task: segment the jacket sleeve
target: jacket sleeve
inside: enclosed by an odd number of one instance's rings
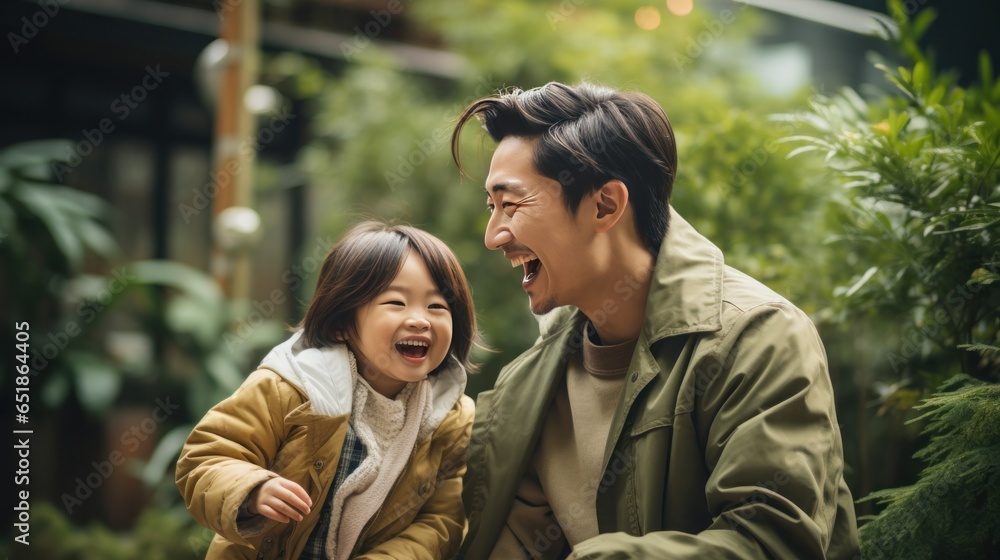
[[[466,527],[466,519],[462,498],[463,477],[466,471],[466,454],[470,439],[475,408],[474,402],[463,394],[456,409],[439,429],[441,433],[433,435],[450,442],[446,447],[441,460],[437,484],[433,493],[426,501],[412,523],[397,535],[355,558],[359,560],[393,560],[399,558],[418,560],[441,560],[453,558],[458,552]]]
[[[728,333],[722,333],[718,348],[694,365],[698,380],[692,420],[699,437],[709,474],[704,493],[713,521],[707,529],[695,535],[669,530],[635,537],[624,533],[603,534],[579,544],[572,555],[575,560],[636,557],[673,559],[826,558],[838,510],[838,492],[843,470],[843,453],[824,349],[809,318],[789,304],[766,304],[745,312]]]
[[[273,373],[258,370],[250,376],[234,394],[208,411],[189,436],[177,464],[176,481],[187,508],[196,521],[234,543],[253,547],[246,539],[259,534],[278,522],[256,515],[237,524],[238,509],[253,488],[278,474],[267,470],[285,436],[284,416],[301,398],[290,387],[282,387]]]

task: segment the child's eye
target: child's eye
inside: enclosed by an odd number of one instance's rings
[[[445,304],[441,304],[438,303],[429,305],[429,308],[434,309],[439,309],[448,310],[448,308]]]
[[[405,306],[404,302],[397,300],[391,300],[383,303],[383,305],[388,305]]]

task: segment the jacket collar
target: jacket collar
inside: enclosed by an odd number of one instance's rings
[[[651,344],[661,339],[682,334],[718,331],[721,327],[724,262],[722,251],[699,233],[670,206],[670,225],[657,257],[644,312],[644,321],[641,338]],[[565,306],[543,316],[536,316],[542,337],[552,334],[568,323],[577,323],[583,320],[581,311],[573,307]]]
[[[724,262],[721,250],[699,233],[671,207],[669,231],[664,240],[657,258],[649,293],[647,299],[643,329],[650,343],[667,337],[696,332],[711,332],[721,329]]]

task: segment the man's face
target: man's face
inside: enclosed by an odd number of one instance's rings
[[[532,163],[536,139],[508,136],[500,142],[493,156],[486,184],[487,205],[491,212],[484,242],[489,249],[501,249],[514,267],[523,266],[522,286],[529,297],[531,311],[536,314],[544,314],[559,306],[570,304],[580,306],[586,293],[587,280],[589,273],[587,253],[593,232],[587,232],[569,212],[563,202],[562,188],[558,182],[539,174]]]

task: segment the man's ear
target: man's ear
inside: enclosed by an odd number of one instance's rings
[[[624,183],[618,180],[612,180],[605,183],[592,194],[597,208],[596,221],[599,231],[607,231],[619,221],[625,212],[629,196],[628,188]]]

